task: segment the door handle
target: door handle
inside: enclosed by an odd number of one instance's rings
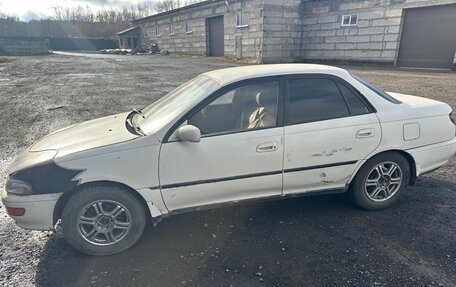
[[[375,132],[374,129],[363,129],[365,130],[361,130],[357,132],[356,137],[359,138],[368,138],[373,137],[375,136]]]
[[[266,142],[268,143],[263,143],[258,145],[256,149],[257,152],[267,152],[276,151],[278,148],[278,143],[276,142]]]

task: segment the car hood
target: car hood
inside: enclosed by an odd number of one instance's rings
[[[31,146],[29,150],[31,152],[36,152],[40,151],[53,150],[67,154],[78,152],[127,141],[140,137],[133,134],[128,131],[125,124],[128,113],[123,113],[88,121],[59,130],[46,136]]]

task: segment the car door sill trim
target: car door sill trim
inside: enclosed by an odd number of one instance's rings
[[[304,167],[298,168],[285,169],[284,172],[285,173],[289,173],[303,171],[311,170],[316,169],[327,168],[340,166],[347,165],[352,165],[358,162],[356,161],[349,161],[345,162],[342,162],[330,164],[321,165]]]
[[[168,189],[184,187],[205,184],[221,182],[226,181],[230,181],[244,179],[256,177],[260,177],[274,175],[282,174],[282,170],[277,170],[279,171],[274,171],[242,175],[229,177],[211,179],[205,180],[201,180],[186,182],[172,184],[162,185],[160,189]],[[340,166],[347,165],[351,165],[357,163],[357,161],[346,161],[348,162],[343,162],[323,165],[311,166],[299,168],[287,169],[283,171],[283,173],[290,173],[309,170],[327,168]]]

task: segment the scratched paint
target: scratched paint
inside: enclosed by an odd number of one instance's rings
[[[348,147],[344,147],[340,149],[335,149],[327,151],[324,151],[320,153],[313,154],[312,156],[315,157],[332,156],[336,154],[336,153],[343,152],[348,152],[352,150],[354,148]]]

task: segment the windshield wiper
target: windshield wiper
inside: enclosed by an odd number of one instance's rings
[[[143,119],[144,118],[145,120],[145,117],[142,111],[143,110],[139,110],[135,108],[134,107],[133,112],[135,112],[137,114],[141,115]]]
[[[126,120],[126,122],[129,126],[133,128],[135,132],[139,135],[146,136],[146,133],[143,132],[139,126],[134,125],[130,117],[129,116]]]

